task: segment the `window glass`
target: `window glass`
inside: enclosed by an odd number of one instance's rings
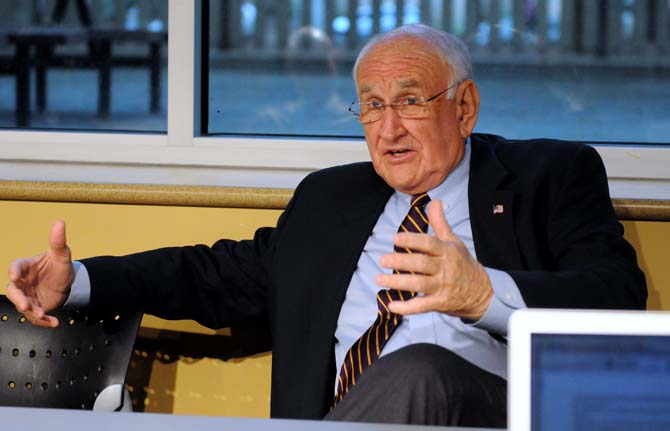
[[[513,138],[548,137],[589,141],[663,143],[670,134],[670,62],[670,3],[633,0],[590,2],[567,0],[345,0],[213,0],[209,2],[209,67],[208,112],[206,133],[338,136],[362,136],[362,127],[346,109],[356,95],[350,71],[358,51],[372,33],[389,30],[402,23],[423,22],[461,36],[471,50],[475,78],[481,92],[481,111],[476,131],[494,133]]]
[[[0,127],[12,128],[144,131],[165,132],[167,127],[166,114],[167,0],[1,0],[0,5]]]

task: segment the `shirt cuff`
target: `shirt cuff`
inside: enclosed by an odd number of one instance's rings
[[[65,309],[79,309],[87,307],[90,302],[90,297],[91,289],[89,276],[85,266],[80,261],[72,261],[75,276],[70,289],[70,293],[62,308]]]
[[[518,287],[510,275],[503,271],[490,268],[485,268],[491,282],[494,293],[488,308],[480,320],[471,323],[471,325],[484,330],[506,336],[508,331],[508,321],[512,313],[518,309],[526,308],[526,305],[522,297]]]

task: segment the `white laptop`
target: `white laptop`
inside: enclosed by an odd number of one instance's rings
[[[547,310],[534,309],[517,311],[513,315],[509,325],[508,422],[510,431],[629,431],[670,430],[670,312],[563,310]]]

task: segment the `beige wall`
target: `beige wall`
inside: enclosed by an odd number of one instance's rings
[[[72,250],[74,259],[101,254],[124,254],[158,247],[199,243],[210,244],[222,237],[237,239],[250,237],[258,226],[273,225],[281,211],[213,208],[67,203],[28,202],[23,201],[0,201],[0,225],[5,227],[0,244],[0,265],[5,269],[13,258],[35,255],[47,248],[47,235],[53,220],[66,219],[68,242]],[[181,358],[176,362],[166,364],[153,360],[150,382],[146,390],[145,411],[191,414],[259,417],[269,417],[270,354],[262,354],[249,359],[223,361],[209,358],[196,359]],[[212,334],[216,333],[190,321],[168,322],[146,315],[142,325],[147,327]],[[8,273],[3,269],[0,278],[0,293],[4,294]],[[133,360],[138,361],[143,352],[137,352]]]
[[[198,243],[210,244],[222,237],[237,239],[250,237],[258,226],[274,224],[281,211],[275,210],[158,206],[13,201],[0,201],[0,220],[4,230],[0,248],[0,266],[6,267],[13,258],[34,255],[47,247],[47,235],[53,220],[66,219],[68,240],[75,259],[100,254],[124,254],[157,247]],[[265,417],[269,416],[269,392],[270,354],[262,354],[250,359],[224,361],[208,358],[196,360],[181,358],[172,364],[153,362],[151,378],[144,403],[146,411],[156,411],[193,414]],[[670,234],[670,222],[625,222],[626,236],[637,249],[639,262],[646,274],[649,287],[649,308],[670,310],[670,272],[665,252]],[[192,322],[167,322],[148,316],[143,322],[144,327],[211,334],[216,334]],[[0,293],[4,293],[8,275],[3,271],[0,281]]]
[[[639,264],[645,273],[648,285],[649,295],[647,305],[648,309],[657,310],[670,310],[670,262],[667,251],[670,240],[670,222],[654,222],[624,221],[625,236],[636,249]]]

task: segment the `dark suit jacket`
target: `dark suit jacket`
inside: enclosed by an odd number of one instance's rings
[[[334,335],[340,308],[363,246],[392,192],[368,162],[320,170],[308,176],[298,188],[275,228],[260,228],[252,241],[221,240],[213,245],[163,249],[121,257],[101,257],[84,260],[92,283],[91,308],[140,308],[151,314],[170,319],[192,318],[210,327],[217,328],[252,321],[269,321],[273,355],[271,413],[273,417],[320,418],[326,413],[332,396],[336,371],[334,363]],[[615,308],[644,308],[647,294],[643,275],[637,266],[634,250],[624,239],[612,207],[603,165],[595,150],[585,145],[547,140],[508,141],[496,136],[476,134],[471,137],[472,153],[469,186],[470,217],[478,261],[487,266],[508,271],[516,282],[528,307]],[[501,205],[503,211],[494,214],[493,205]]]

